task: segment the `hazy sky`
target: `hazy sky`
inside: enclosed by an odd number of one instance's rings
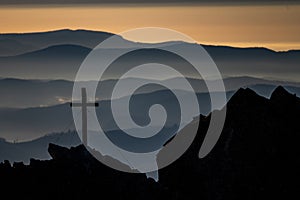
[[[221,5],[217,4],[209,5],[178,5],[174,4],[171,6],[146,5],[140,4],[135,6],[131,5],[84,5],[34,6],[9,6],[0,4],[0,33],[23,32],[30,32],[43,31],[68,28],[73,29],[88,29],[104,31],[115,33],[121,32],[133,28],[154,26],[174,29],[190,36],[200,43],[205,44],[239,46],[243,47],[248,46],[263,46],[277,50],[300,49],[300,5],[295,4],[291,5],[251,4],[236,4]]]

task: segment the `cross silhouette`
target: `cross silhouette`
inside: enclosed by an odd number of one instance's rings
[[[86,88],[81,88],[81,92],[82,98],[81,103],[70,103],[70,107],[81,107],[82,111],[82,140],[84,145],[87,146],[88,142],[87,144],[87,107],[97,107],[100,105],[96,102],[92,103],[91,102],[87,102],[87,95]]]

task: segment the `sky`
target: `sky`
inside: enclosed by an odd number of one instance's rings
[[[0,4],[0,33],[14,33],[37,32],[61,29],[84,29],[104,31],[118,34],[129,29],[144,27],[160,27],[173,29],[183,33],[191,37],[199,43],[203,44],[235,46],[240,47],[265,47],[279,51],[284,51],[292,49],[300,49],[300,4],[284,4],[280,3],[272,4],[271,1],[262,1],[266,3],[250,3],[250,1],[242,1],[238,4],[234,3],[223,4],[219,3],[209,4],[145,4],[120,4],[116,3],[112,4],[66,4],[57,5],[55,0],[51,2],[54,4],[46,5],[25,4],[19,5],[14,5]],[[119,2],[115,0],[111,2]]]

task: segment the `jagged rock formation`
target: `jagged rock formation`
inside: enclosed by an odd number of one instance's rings
[[[159,171],[160,179],[158,183],[146,178],[144,174],[129,174],[116,171],[100,163],[88,153],[83,146],[69,149],[53,145],[49,145],[49,152],[53,159],[48,161],[31,160],[30,165],[26,166],[16,162],[12,167],[8,162],[0,164],[0,174],[3,193],[7,192],[11,188],[15,188],[23,196],[43,196],[55,198],[65,197],[70,198],[85,198],[90,197],[120,199],[152,199],[157,198],[168,199],[278,199],[297,198],[297,185],[300,163],[299,155],[300,151],[298,143],[300,139],[300,99],[286,91],[281,87],[277,87],[269,99],[259,96],[250,89],[239,89],[227,104],[227,116],[224,129],[218,142],[210,154],[203,159],[198,159],[198,152],[209,122],[209,117],[200,116],[200,126],[195,140],[185,154],[171,165]]]

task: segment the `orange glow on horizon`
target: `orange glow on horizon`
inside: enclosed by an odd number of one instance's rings
[[[119,33],[133,28],[148,27],[162,27],[176,30],[185,34],[202,44],[221,45],[225,45],[241,47],[257,46],[270,48],[276,50],[300,49],[300,6],[296,5],[291,7],[279,6],[189,6],[181,7],[177,6],[167,7],[168,6],[158,7],[154,6],[150,7],[127,6],[123,7],[119,6],[103,7],[99,6],[91,7],[37,7],[33,8],[25,7],[0,7],[0,33],[14,33],[37,32],[69,28],[70,29],[83,29],[103,31],[115,33]]]

